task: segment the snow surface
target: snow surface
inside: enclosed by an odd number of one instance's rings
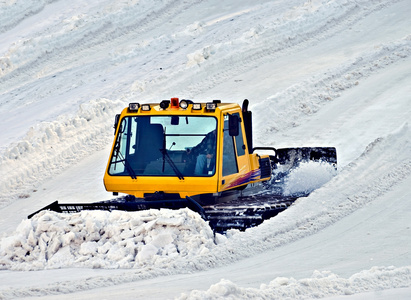
[[[0,299],[25,298],[56,299],[171,299],[312,299],[409,299],[411,295],[411,84],[411,0],[382,1],[378,0],[178,1],[131,0],[127,1],[39,1],[5,0],[0,4]],[[206,101],[217,99],[241,103],[246,98],[250,100],[254,118],[254,141],[255,145],[281,147],[304,146],[337,146],[339,170],[335,177],[324,171],[312,180],[313,165],[299,171],[293,179],[301,189],[318,184],[319,188],[276,217],[244,232],[231,231],[226,235],[213,235],[206,223],[192,211],[91,212],[69,215],[44,212],[27,221],[27,215],[56,200],[63,202],[91,202],[112,198],[104,189],[102,179],[112,141],[114,115],[130,102],[150,102],[175,97]]]

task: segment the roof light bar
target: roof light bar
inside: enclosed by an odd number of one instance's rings
[[[132,111],[138,111],[138,110],[140,106],[140,104],[138,103],[129,103],[129,110]]]

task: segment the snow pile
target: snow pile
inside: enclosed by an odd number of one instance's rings
[[[206,60],[210,58],[210,56],[214,55],[216,50],[217,49],[213,46],[210,46],[206,47],[193,53],[187,55],[187,59],[188,59],[187,63],[187,67],[190,67],[194,65],[199,65]]]
[[[106,268],[139,268],[146,265],[165,266],[170,269],[177,268],[176,258],[199,257],[210,252],[215,246],[215,240],[212,230],[199,215],[188,209],[173,211],[164,209],[137,212],[103,211],[85,211],[71,215],[45,211],[38,214],[31,219],[22,221],[13,235],[3,238],[0,242],[0,269],[23,270],[31,270],[70,267]],[[219,241],[225,240],[220,237]]]
[[[409,287],[411,280],[411,266],[397,268],[393,267],[376,267],[353,275],[347,279],[341,277],[328,271],[314,271],[312,277],[299,280],[292,278],[279,277],[273,280],[268,284],[262,284],[259,289],[255,288],[244,288],[239,286],[228,280],[223,279],[218,283],[213,285],[206,291],[193,290],[188,294],[183,294],[177,299],[297,299],[320,298],[339,295],[350,295],[370,291],[395,288]]]
[[[306,195],[319,188],[323,185],[329,181],[336,175],[337,171],[334,166],[328,163],[319,163],[312,161],[310,161],[305,163],[301,163],[296,169],[292,169],[290,173],[285,180],[284,195],[297,195],[301,194]]]

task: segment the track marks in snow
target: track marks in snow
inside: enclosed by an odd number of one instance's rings
[[[0,3],[0,33],[7,31],[16,26],[21,22],[29,17],[37,14],[44,9],[45,6],[49,4],[58,0],[45,0],[33,1],[35,2],[5,0]]]
[[[257,25],[241,35],[233,34],[229,41],[211,45],[207,45],[188,56],[204,56],[196,60],[200,66],[195,75],[191,74],[191,84],[187,85],[184,74],[185,70],[178,70],[174,76],[176,82],[186,83],[182,89],[182,94],[194,95],[208,90],[240,74],[244,73],[261,65],[267,64],[280,58],[308,48],[345,30],[372,13],[375,13],[395,3],[386,4],[379,1],[340,2],[316,1],[293,7],[293,8],[279,16],[276,21],[266,24],[258,24],[258,13],[255,18]],[[271,7],[267,5],[263,8],[271,10],[273,15],[276,16],[276,7]],[[155,90],[165,83],[162,82],[152,88]],[[189,62],[189,66],[195,65]],[[205,72],[210,75],[204,76]]]
[[[347,90],[356,87],[363,80],[378,73],[383,69],[393,64],[398,63],[411,55],[411,34],[403,39],[387,44],[382,44],[377,46],[372,50],[363,53],[354,59],[329,70],[323,74],[318,74],[313,76],[309,79],[291,86],[285,90],[272,96],[251,107],[260,111],[263,107],[271,112],[264,115],[255,123],[257,128],[261,128],[256,138],[263,141],[265,136],[283,131],[300,125],[300,121],[303,117],[314,114],[330,101],[334,101],[339,97]]]
[[[65,66],[74,64],[81,57],[87,57],[96,55],[101,51],[105,52],[109,49],[115,49],[120,45],[134,40],[139,41],[143,33],[148,32],[163,24],[165,20],[174,18],[176,14],[187,9],[188,4],[170,0],[163,2],[153,10],[152,3],[136,2],[121,8],[113,8],[107,3],[101,5],[102,9],[94,8],[88,14],[74,15],[60,24],[48,29],[48,34],[43,34],[36,37],[24,40],[13,46],[3,55],[3,60],[7,60],[9,68],[3,70],[3,75],[0,79],[0,85],[15,85],[24,78],[25,80],[37,74],[47,65],[53,64],[57,70]]]

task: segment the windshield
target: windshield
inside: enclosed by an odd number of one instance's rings
[[[133,178],[137,176],[177,176],[182,179],[186,176],[212,176],[215,172],[216,140],[216,132],[217,122],[215,117],[185,116],[141,116],[137,117],[125,117],[121,121],[108,171],[110,175],[129,176]]]

